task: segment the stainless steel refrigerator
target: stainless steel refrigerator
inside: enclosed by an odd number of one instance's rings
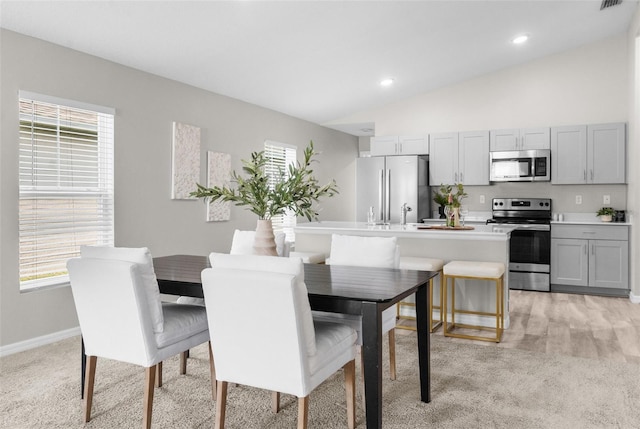
[[[401,208],[404,203],[412,209],[407,212],[406,222],[411,223],[422,222],[422,219],[431,217],[430,210],[430,195],[428,183],[428,156],[394,156],[358,158],[356,165],[356,221],[367,222],[367,213],[372,206],[377,222],[392,223],[401,223]]]

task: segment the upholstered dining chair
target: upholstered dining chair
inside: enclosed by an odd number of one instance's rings
[[[333,234],[331,244],[330,255],[326,262],[331,265],[346,265],[362,267],[399,268],[400,259],[396,237],[368,237]],[[397,309],[395,305],[382,312],[382,328],[383,334],[388,332],[389,347],[390,379],[396,380],[395,331]],[[344,323],[354,328],[358,334],[358,345],[362,347],[362,317],[355,315],[313,311],[313,321],[324,321]]]
[[[237,383],[272,391],[272,407],[276,413],[279,408],[279,393],[298,396],[298,428],[306,428],[308,419],[309,393],[338,370],[344,368],[347,403],[347,420],[349,429],[355,427],[355,378],[356,332],[347,325],[313,321],[304,279],[303,264],[301,258],[281,258],[270,256],[211,254],[212,268],[202,271],[202,280],[212,343],[216,350],[217,403],[215,428],[224,428],[228,383]],[[235,305],[242,305],[244,317],[238,317]]]
[[[241,230],[235,229],[229,254],[236,255],[250,255],[254,253],[253,246],[255,235],[255,231],[247,230]],[[281,232],[275,233],[276,251],[279,256],[288,256],[291,243],[286,241],[285,240],[285,233]],[[186,304],[200,305],[204,306],[204,300],[201,298],[182,296],[177,299],[177,303]]]
[[[180,353],[182,358],[183,352],[190,348],[209,341],[209,334],[205,307],[160,302],[158,287],[149,250],[145,248],[82,247],[81,258],[70,259],[67,264],[72,291],[87,356],[87,364],[84,390],[85,406],[85,421],[90,422],[97,357],[106,358],[139,365],[146,369],[146,382],[144,394],[143,428],[151,427],[152,406],[157,367],[164,359]],[[215,380],[215,372],[209,343],[211,378]],[[181,359],[181,370],[186,371],[185,360]],[[215,385],[211,384],[215,399]]]

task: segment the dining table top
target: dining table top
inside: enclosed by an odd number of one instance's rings
[[[437,272],[384,268],[362,267],[316,264],[304,264],[305,283],[310,297],[330,296],[334,299],[354,300],[392,304],[415,292],[415,288],[437,275]],[[201,273],[203,269],[210,267],[209,258],[205,256],[187,255],[173,255],[154,258],[154,268],[158,281],[163,283],[162,289],[169,287],[172,283],[184,286],[190,284],[197,287],[183,293],[190,296],[201,297]]]

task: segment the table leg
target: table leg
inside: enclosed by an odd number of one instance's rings
[[[81,337],[81,399],[84,399],[84,386],[85,382],[86,362],[86,358],[84,342],[82,336]]]
[[[429,307],[428,302],[430,298],[428,292],[427,284],[419,287],[416,293],[416,315],[417,333],[419,360],[420,381],[421,391],[421,400],[427,403],[431,401],[431,389],[430,380],[431,376],[430,355],[430,341],[428,309]]]
[[[382,316],[375,303],[365,302],[362,305],[362,326],[363,344],[362,349],[364,366],[363,371],[365,390],[366,414],[366,427],[370,429],[382,427],[382,322],[381,324]]]

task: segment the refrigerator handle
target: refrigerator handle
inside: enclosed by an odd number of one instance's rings
[[[389,222],[390,223],[390,189],[390,170],[386,170],[386,182],[385,197],[386,201],[385,208],[386,213],[385,214],[385,222]]]
[[[383,194],[384,196],[384,169],[379,170],[378,199],[378,217],[379,221],[384,222],[384,199]]]

